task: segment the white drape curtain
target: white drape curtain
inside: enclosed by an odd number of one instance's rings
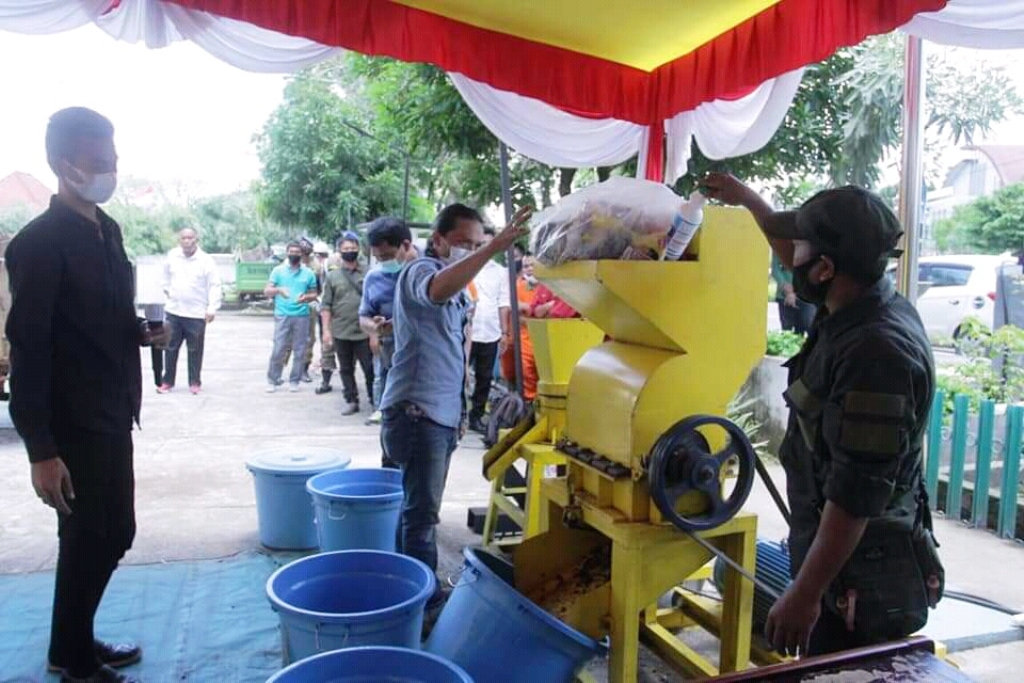
[[[473,112],[490,131],[519,153],[546,164],[557,167],[591,167],[616,165],[625,162],[647,146],[647,126],[609,118],[591,119],[568,114],[539,100],[500,90],[452,72],[450,79]]]
[[[149,48],[161,48],[182,40],[192,41],[219,59],[247,71],[269,73],[289,73],[324,60],[341,51],[306,39],[267,30],[254,25],[201,12],[157,0],[123,0],[119,6],[109,11],[113,0],[0,0],[0,29],[29,34],[57,33],[74,29],[93,22],[114,38],[131,43],[144,42]]]
[[[18,33],[31,34],[50,34],[73,30],[92,22],[112,4],[112,0],[0,0],[0,29]]]
[[[937,12],[919,14],[901,29],[911,34],[940,44],[982,49],[1007,49],[1024,48],[1024,0],[950,0],[945,8]]]
[[[767,144],[781,125],[795,96],[803,75],[803,69],[797,69],[765,82],[753,92],[738,100],[717,100],[700,105],[694,110],[680,113],[665,123],[667,145],[665,178],[669,183],[685,174],[691,154],[691,140],[695,140],[703,153],[709,158],[717,160],[735,157],[755,152]]]

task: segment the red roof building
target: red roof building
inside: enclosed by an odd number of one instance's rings
[[[30,174],[16,171],[0,180],[0,210],[19,208],[24,208],[34,213],[41,212],[49,206],[50,198],[53,193],[47,186]]]

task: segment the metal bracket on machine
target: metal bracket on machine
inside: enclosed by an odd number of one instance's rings
[[[633,475],[631,468],[609,459],[573,442],[564,439],[555,446],[557,450],[572,459],[592,467],[610,478],[615,480],[629,478]]]

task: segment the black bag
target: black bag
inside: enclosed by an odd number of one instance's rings
[[[871,520],[860,543],[827,593],[826,605],[844,620],[851,599],[855,602],[852,607],[854,631],[870,639],[895,639],[907,636],[921,629],[927,622],[929,609],[936,606],[944,591],[944,570],[938,555],[924,483],[919,485],[917,517],[909,530],[904,520],[886,518]]]

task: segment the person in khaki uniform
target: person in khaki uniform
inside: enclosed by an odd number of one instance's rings
[[[321,311],[324,346],[332,349],[336,355],[346,403],[343,415],[354,415],[360,411],[359,395],[355,377],[355,365],[357,360],[365,377],[369,405],[373,406],[374,369],[369,337],[360,325],[359,310],[363,292],[363,284],[366,272],[359,259],[360,253],[359,236],[348,231],[339,241],[338,253],[341,259],[341,267],[329,272],[324,282]]]
[[[783,266],[792,271],[794,293],[819,309],[801,352],[788,362],[790,384],[784,396],[792,412],[779,455],[786,474],[791,515],[789,544],[793,582],[769,612],[765,634],[772,647],[783,652],[816,655],[901,639],[921,629],[944,592],[944,571],[937,552],[923,479],[922,445],[936,385],[932,349],[915,307],[897,292],[884,273],[889,259],[895,255],[902,230],[895,215],[878,196],[853,185],[819,192],[796,211],[776,212],[753,191],[728,174],[712,174],[704,181],[707,197],[750,209]]]

